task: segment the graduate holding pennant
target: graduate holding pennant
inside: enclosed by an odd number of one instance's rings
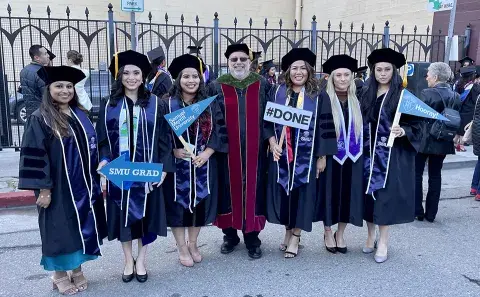
[[[404,55],[388,48],[374,50],[369,56],[368,60],[372,67],[368,84],[362,89],[361,104],[364,123],[364,168],[366,193],[364,218],[368,227],[368,236],[366,244],[363,250],[364,253],[373,253],[376,247],[375,261],[381,263],[387,261],[388,233],[390,225],[407,223],[414,221],[415,203],[415,157],[419,147],[422,134],[422,119],[408,114],[401,114],[398,126],[393,123],[403,89],[402,80],[397,70],[407,63]],[[387,144],[390,134],[395,138],[391,148]],[[379,238],[376,242],[375,225],[379,225]]]
[[[58,289],[61,294],[71,295],[87,289],[87,280],[83,274],[81,265],[87,261],[96,259],[101,253],[100,246],[107,235],[105,212],[99,177],[96,170],[98,164],[97,143],[97,136],[84,108],[79,104],[74,85],[86,77],[82,71],[68,66],[52,67],[46,66],[39,71],[39,76],[47,84],[41,105],[29,118],[26,124],[22,142],[18,188],[24,190],[35,190],[39,216],[39,225],[42,244],[42,257],[41,264],[46,271],[55,271],[52,278],[54,289]],[[66,273],[72,269],[71,276]]]
[[[171,153],[172,149],[168,125],[163,116],[166,112],[161,110],[160,99],[150,93],[145,86],[145,77],[151,70],[150,64],[146,56],[137,52],[130,50],[115,54],[111,62],[109,69],[115,80],[114,85],[116,89],[106,102],[102,102],[96,127],[99,141],[100,162],[99,169],[111,161],[122,155],[131,162],[163,163],[163,173],[157,183],[135,182],[124,182],[122,189],[109,181],[107,185],[107,201],[108,237],[110,241],[116,239],[121,242],[125,258],[125,264],[122,280],[129,283],[135,276],[139,282],[145,282],[148,277],[145,265],[147,245],[155,240],[156,236],[167,236],[166,218],[162,190],[158,188],[162,184],[167,172],[173,172],[175,167]],[[138,239],[138,254],[135,261],[132,252],[132,243],[134,239]]]
[[[169,70],[175,78],[175,82],[166,99],[162,101],[162,110],[166,110],[170,115],[179,113],[191,114],[195,116],[194,120],[187,116],[181,118],[182,114],[167,119],[170,124],[171,119],[174,124],[171,130],[173,153],[175,157],[176,167],[175,173],[167,176],[164,187],[167,221],[167,225],[171,228],[177,244],[180,263],[185,266],[190,267],[202,261],[202,257],[198,248],[197,240],[201,227],[213,223],[217,215],[218,193],[218,167],[215,152],[228,153],[228,141],[223,115],[217,103],[211,98],[207,99],[204,80],[202,75],[205,65],[199,58],[192,55],[185,54],[174,59],[170,65]],[[185,239],[186,227],[188,232],[188,240]],[[178,122],[188,118],[188,123]],[[184,131],[177,131],[177,127]],[[188,149],[184,149],[186,144]]]
[[[288,127],[275,123],[265,136],[269,139],[271,153],[269,157],[266,210],[267,220],[272,223],[284,225],[286,229],[284,243],[280,246],[285,258],[293,258],[297,256],[299,243],[302,230],[309,232],[312,230],[312,224],[317,203],[317,180],[324,170],[326,165],[326,155],[334,155],[337,151],[330,102],[326,93],[319,93],[318,84],[315,78],[313,66],[316,62],[316,55],[307,48],[294,48],[282,58],[282,69],[286,75],[286,83],[272,89],[269,96],[275,103],[309,111],[313,114],[308,130]]]

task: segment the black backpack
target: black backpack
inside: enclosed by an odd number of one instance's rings
[[[434,120],[434,122],[430,130],[430,134],[434,139],[438,140],[449,141],[453,141],[456,134],[461,125],[461,119],[459,111],[456,110],[447,105],[443,97],[438,90],[436,90],[440,97],[444,105],[444,109],[441,114],[449,120],[449,121]],[[453,99],[451,103],[454,103]]]

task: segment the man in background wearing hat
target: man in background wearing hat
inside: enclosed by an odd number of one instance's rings
[[[160,98],[168,92],[172,85],[173,80],[170,74],[166,68],[166,61],[164,52],[161,46],[158,47],[146,53],[151,64],[152,70],[148,75],[146,80],[147,84],[147,88],[155,95]]]
[[[219,197],[218,214],[215,225],[222,229],[224,234],[224,242],[221,247],[221,254],[232,253],[240,241],[237,230],[242,230],[249,257],[256,259],[262,257],[261,242],[258,236],[265,225],[266,220],[264,215],[266,182],[267,143],[264,138],[263,127],[263,116],[268,94],[270,87],[264,78],[256,73],[249,71],[254,55],[246,44],[233,44],[228,46],[224,56],[228,59],[229,73],[222,76],[212,85],[211,93],[218,95],[216,99],[224,113],[228,138],[229,154],[218,154],[219,182]]]
[[[211,66],[206,64],[204,60],[202,58],[200,50],[204,47],[200,46],[197,46],[191,45],[193,46],[188,46],[187,49],[189,52],[189,54],[193,55],[199,58],[205,63],[206,67],[204,71],[203,76],[205,84],[206,85],[216,79],[216,75],[215,74],[212,70]]]
[[[368,71],[368,66],[362,66],[357,69],[355,78],[354,80],[357,90],[361,89],[365,84],[365,80],[367,69]]]

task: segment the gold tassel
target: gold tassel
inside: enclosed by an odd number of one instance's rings
[[[118,72],[119,68],[118,70],[119,66],[118,68],[119,63],[118,58],[118,54],[117,52],[114,56],[115,60],[115,78],[116,80],[118,76]]]
[[[201,59],[197,56],[198,61],[199,60],[200,65],[199,69],[200,67],[200,75],[204,75],[202,74],[204,73]]]
[[[405,66],[404,71],[403,80],[402,84],[403,88],[406,88],[408,84],[407,76],[408,70],[408,63],[406,63]]]

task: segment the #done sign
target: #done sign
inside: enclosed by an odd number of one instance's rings
[[[304,130],[308,130],[312,119],[313,113],[309,111],[288,106],[271,102],[267,102],[267,103],[264,115],[264,120],[285,126],[296,128]]]

